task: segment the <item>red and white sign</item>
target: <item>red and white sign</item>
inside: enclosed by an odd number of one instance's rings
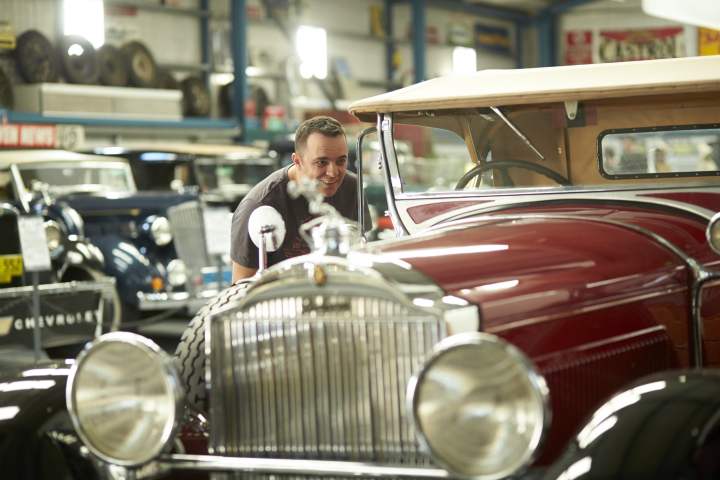
[[[686,56],[683,27],[668,27],[651,29],[612,31],[599,31],[598,62],[613,62],[681,57]]]
[[[9,148],[7,147],[26,148],[53,148],[57,146],[56,127],[52,125],[14,124],[0,125],[0,147]]]
[[[56,125],[34,124],[17,124],[9,123],[7,124],[0,124],[0,148],[54,148],[77,149],[82,147],[84,142],[84,130],[82,126],[76,125]]]
[[[588,30],[581,30],[579,31],[569,31],[565,32],[564,61],[564,65],[585,64],[589,64],[593,63],[593,40],[592,31]]]

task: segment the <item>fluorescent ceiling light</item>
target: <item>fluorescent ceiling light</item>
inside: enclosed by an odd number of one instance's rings
[[[296,47],[300,60],[300,73],[303,78],[308,78],[315,77],[321,79],[327,78],[327,36],[324,28],[308,26],[300,26],[297,31],[296,36]]]
[[[477,55],[475,49],[466,47],[455,47],[453,50],[453,73],[461,74],[466,73],[474,73],[477,69]]]
[[[65,35],[77,35],[86,38],[96,49],[103,45],[105,41],[104,22],[104,9],[103,0],[63,0],[63,31]]]

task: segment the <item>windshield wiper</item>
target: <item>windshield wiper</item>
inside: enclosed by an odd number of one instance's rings
[[[540,152],[520,130],[503,114],[499,108],[495,107],[490,107],[491,110],[508,125],[513,132],[532,150],[536,153],[541,160],[545,160],[544,156]]]

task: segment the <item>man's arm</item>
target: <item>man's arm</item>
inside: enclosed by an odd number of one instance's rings
[[[253,276],[256,273],[257,269],[251,268],[241,265],[234,261],[232,263],[232,283],[234,284],[239,280]]]

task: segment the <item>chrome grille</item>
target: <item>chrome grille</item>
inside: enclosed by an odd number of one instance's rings
[[[408,380],[424,361],[434,345],[445,335],[443,321],[387,299],[343,296],[314,296],[270,299],[256,304],[246,310],[213,320],[210,333],[211,397],[211,424],[210,447],[213,452],[226,455],[373,461],[399,463],[424,464],[429,462],[419,451],[412,425],[406,410],[405,395]]]
[[[198,201],[189,201],[168,208],[168,217],[173,237],[173,242],[177,255],[186,265],[188,276],[187,289],[193,293],[202,283],[202,269],[211,264],[205,239],[202,206]]]

